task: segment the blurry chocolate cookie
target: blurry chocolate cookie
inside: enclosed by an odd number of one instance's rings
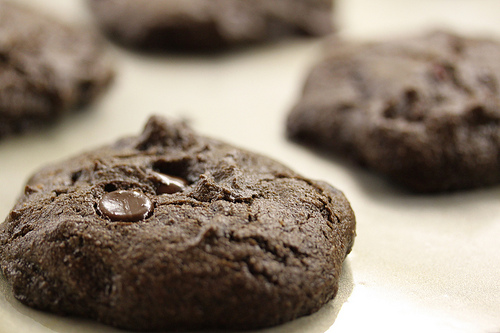
[[[152,49],[211,50],[232,45],[251,43],[277,38],[296,33],[317,36],[326,34],[332,31],[332,0],[168,0],[150,0],[146,1],[126,0],[88,0],[91,9],[98,23],[107,34],[123,44],[141,49]]]
[[[141,136],[125,138],[113,144],[46,167],[35,174],[29,181],[22,196],[0,228],[0,265],[6,278],[13,286],[15,297],[27,305],[58,313],[90,317],[111,325],[134,330],[153,330],[223,328],[246,329],[275,325],[314,312],[336,295],[342,263],[354,244],[355,218],[348,201],[340,191],[325,183],[304,178],[276,161],[197,134],[183,124],[152,116]]]
[[[96,38],[83,29],[75,29],[27,8],[5,1],[0,1],[0,136],[23,131],[28,128],[53,121],[63,113],[90,102],[110,82],[112,71],[108,59],[103,58],[103,51]]]
[[[340,46],[326,59],[315,66],[307,79],[302,96],[289,115],[287,126],[289,136],[295,140],[343,155],[382,173],[413,190],[427,192],[454,190],[477,187],[500,182],[500,61],[500,43],[492,40],[462,37],[448,32],[434,32],[422,36],[382,42]]]

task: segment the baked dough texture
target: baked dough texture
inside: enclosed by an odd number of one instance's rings
[[[290,35],[300,34],[314,36],[324,36],[333,30],[333,0],[164,0],[150,0],[146,1],[126,0],[87,0],[90,8],[99,26],[110,36],[122,44],[139,49],[154,50],[174,49],[183,50],[216,50],[230,46],[274,40]]]
[[[414,37],[360,44],[348,43],[338,43],[326,59],[314,66],[306,81],[302,95],[287,119],[287,132],[289,137],[297,141],[351,159],[384,175],[411,190],[421,192],[435,192],[465,189],[495,184],[500,181],[500,61],[500,43],[493,40],[460,36],[449,32],[437,31]]]
[[[41,125],[53,122],[63,114],[76,109],[94,100],[109,84],[114,75],[110,58],[106,56],[101,42],[97,36],[83,29],[73,27],[28,8],[6,1],[0,1],[0,138],[13,133],[18,133]]]
[[[15,297],[29,306],[61,314],[89,317],[110,325],[133,330],[160,330],[225,328],[246,329],[276,325],[314,312],[335,296],[344,259],[351,249],[355,234],[355,217],[348,201],[341,192],[324,182],[304,178],[276,161],[197,134],[184,124],[153,115],[141,135],[122,139],[112,144],[43,168],[30,178],[23,194],[0,228],[0,264],[6,279],[12,284]]]

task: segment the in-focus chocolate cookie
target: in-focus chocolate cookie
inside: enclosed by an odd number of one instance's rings
[[[140,49],[156,50],[169,49],[192,50],[211,50],[234,45],[244,44],[273,39],[293,34],[320,36],[332,31],[332,0],[167,0],[150,0],[146,1],[126,0],[88,0],[89,6],[97,22],[108,35],[123,44]]]
[[[27,184],[23,195],[0,227],[0,264],[7,280],[12,284],[15,297],[29,306],[59,313],[89,317],[114,326],[139,330],[222,328],[246,329],[274,325],[314,312],[335,296],[343,260],[351,250],[355,232],[355,218],[348,201],[341,192],[326,183],[305,178],[273,160],[197,134],[183,124],[152,116],[141,136],[125,138],[113,144],[47,167],[34,174]]]
[[[492,40],[462,37],[448,32],[434,32],[421,36],[389,41],[339,47],[326,59],[315,66],[306,81],[302,97],[290,113],[287,124],[288,135],[295,140],[346,156],[391,178],[414,191],[431,192],[464,189],[494,184],[500,182],[500,52],[500,43]]]
[[[63,113],[88,103],[109,84],[112,72],[108,57],[104,57],[103,50],[98,40],[87,31],[70,27],[56,20],[24,7],[5,1],[0,1],[0,137],[13,133],[21,132],[28,128],[53,121]]]

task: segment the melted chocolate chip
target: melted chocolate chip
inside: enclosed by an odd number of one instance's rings
[[[127,190],[119,190],[104,194],[99,203],[98,208],[101,213],[113,221],[121,221],[134,222],[139,221],[149,216],[153,209],[153,205],[150,199],[145,195],[139,191]]]
[[[184,190],[188,183],[184,179],[155,172],[154,175],[155,180],[158,184],[156,190],[157,194],[171,194],[182,191]]]

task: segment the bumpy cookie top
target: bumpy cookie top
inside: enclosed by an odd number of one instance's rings
[[[395,179],[409,188],[420,191],[440,191],[467,188],[500,182],[500,61],[500,44],[492,40],[468,38],[445,32],[438,31],[421,36],[366,44],[346,44],[333,50],[329,57],[314,67],[305,85],[303,95],[288,118],[288,134],[293,138],[320,146],[346,155]]]
[[[6,277],[13,285],[16,297],[28,305],[57,312],[91,317],[106,323],[130,329],[252,328],[273,325],[313,312],[335,295],[342,263],[353,244],[355,219],[349,204],[342,193],[325,183],[306,179],[271,159],[196,134],[184,124],[171,122],[159,117],[152,117],[139,137],[125,138],[111,145],[44,168],[30,179],[22,196],[0,229],[0,263]]]
[[[88,0],[92,12],[96,15],[97,21],[104,30],[121,42],[137,47],[158,49],[165,48],[210,49],[235,44],[254,42],[293,33],[302,33],[312,35],[324,35],[332,31],[332,0],[156,0],[150,0],[143,2],[132,0]]]
[[[104,57],[102,45],[97,38],[84,29],[72,28],[56,20],[29,9],[4,1],[0,2],[0,137],[11,132],[17,132],[41,122],[54,118],[66,110],[86,104],[110,82],[112,74],[109,58]]]

